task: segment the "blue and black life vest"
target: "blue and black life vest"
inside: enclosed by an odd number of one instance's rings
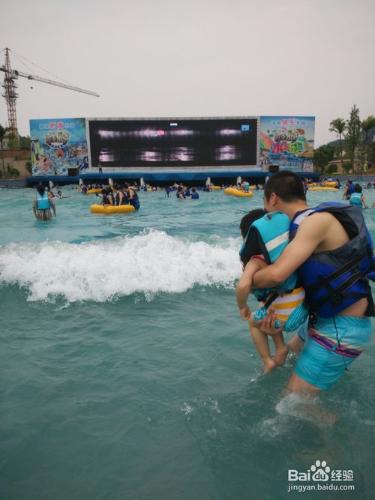
[[[327,212],[333,215],[342,225],[350,238],[348,242],[336,249],[313,254],[298,268],[298,275],[306,294],[306,302],[310,311],[315,313],[324,318],[333,317],[362,298],[368,298],[369,304],[367,315],[374,316],[374,307],[369,280],[375,281],[375,266],[373,245],[371,237],[365,223],[361,210],[357,207],[337,202],[325,202],[316,207],[297,213],[290,225],[290,239],[294,237],[300,224],[306,217],[316,213]]]
[[[289,228],[290,222],[288,217],[281,212],[272,212],[267,214],[253,222],[250,227],[239,253],[242,261],[245,266],[252,256],[257,255],[262,255],[267,264],[271,264],[277,260],[289,242]],[[291,292],[297,286],[297,273],[293,273],[286,281],[277,287],[265,289],[254,289],[253,292],[258,299],[264,301],[272,292],[281,293]]]
[[[48,197],[48,193],[46,192],[45,192],[42,197],[37,191],[36,198],[37,206],[37,210],[45,210],[50,209],[50,202]]]

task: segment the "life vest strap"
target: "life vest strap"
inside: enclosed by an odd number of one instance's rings
[[[345,273],[350,271],[356,267],[360,263],[364,256],[357,256],[335,271],[329,275],[325,277],[319,277],[319,282],[309,286],[308,289],[312,291],[321,288],[322,284],[328,287],[330,282],[338,278]]]
[[[280,293],[274,292],[267,297],[267,298],[264,304],[264,306],[267,310],[269,308],[274,301],[278,298],[279,294]]]

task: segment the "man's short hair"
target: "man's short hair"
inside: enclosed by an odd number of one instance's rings
[[[275,193],[283,202],[291,202],[299,200],[306,201],[305,189],[302,181],[295,173],[288,171],[282,171],[271,176],[264,186],[264,195],[267,201],[269,200],[272,193]]]

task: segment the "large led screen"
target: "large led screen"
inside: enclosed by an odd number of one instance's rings
[[[143,119],[89,120],[90,145],[92,166],[96,167],[99,163],[105,167],[140,167],[205,166],[254,166],[257,162],[257,118],[245,118],[181,119]]]

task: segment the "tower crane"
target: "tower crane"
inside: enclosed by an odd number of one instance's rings
[[[20,77],[40,82],[78,92],[83,93],[97,97],[100,97],[97,93],[74,86],[69,85],[56,81],[48,79],[35,75],[26,73],[12,69],[10,59],[10,48],[5,48],[5,64],[0,67],[0,71],[4,72],[4,82],[2,86],[4,88],[4,92],[3,96],[6,100],[8,119],[8,128],[11,134],[16,138],[18,138],[17,118],[16,111],[16,100],[18,97],[16,81]]]

